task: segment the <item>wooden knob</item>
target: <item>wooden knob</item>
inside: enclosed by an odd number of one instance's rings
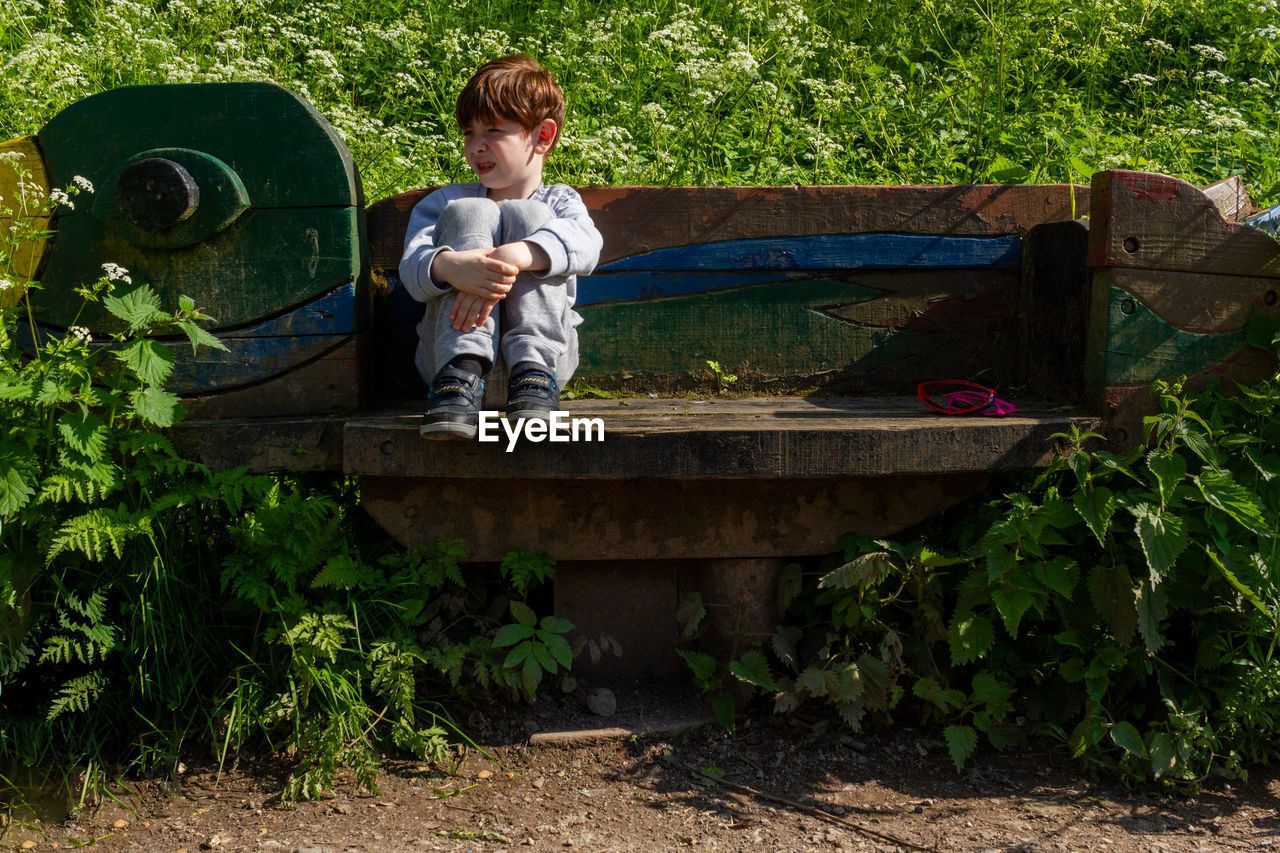
[[[172,160],[161,158],[148,158],[129,165],[121,174],[116,186],[116,201],[125,219],[137,227],[151,232],[169,228],[190,217],[198,207],[200,195],[199,186],[187,169]]]

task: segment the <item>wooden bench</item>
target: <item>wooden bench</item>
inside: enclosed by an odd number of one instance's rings
[[[474,560],[495,560],[514,547],[546,551],[558,560],[556,610],[590,633],[608,631],[623,641],[626,671],[671,674],[676,667],[674,608],[682,591],[697,588],[710,601],[772,601],[772,576],[787,558],[829,552],[846,531],[890,536],[979,492],[993,471],[1042,467],[1055,452],[1051,436],[1074,427],[1105,431],[1117,446],[1139,441],[1152,379],[1190,373],[1193,381],[1253,381],[1272,369],[1269,352],[1248,345],[1248,327],[1277,323],[1280,243],[1235,221],[1250,212],[1238,179],[1203,191],[1169,177],[1128,172],[1099,173],[1091,186],[582,188],[606,244],[597,272],[579,283],[584,397],[566,402],[570,414],[603,418],[605,441],[570,444],[426,442],[417,434],[426,390],[412,368],[415,310],[395,276],[409,212],[425,189],[364,206],[351,158],[323,118],[284,90],[264,83],[123,88],[82,101],[55,118],[40,135],[52,184],[85,174],[101,188],[91,212],[62,217],[42,274],[51,293],[39,319],[55,328],[64,321],[57,295],[103,260],[114,259],[157,285],[170,304],[186,292],[215,317],[233,356],[205,355],[183,373],[194,417],[173,431],[182,448],[214,466],[359,474],[363,504],[386,530],[410,546],[458,535]],[[229,211],[206,235],[177,243],[173,223],[150,229],[123,215],[116,188],[139,161],[177,161],[201,188],[196,217],[211,196]],[[1011,417],[941,416],[914,398],[917,382],[942,378],[978,379],[1019,405]],[[759,605],[743,627],[771,630],[771,608]],[[146,117],[125,127],[110,120],[121,113]],[[268,151],[244,139],[279,139]]]

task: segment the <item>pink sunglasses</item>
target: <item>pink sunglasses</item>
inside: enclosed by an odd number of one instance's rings
[[[980,414],[991,416],[1007,415],[1017,411],[1017,407],[1010,402],[997,398],[995,390],[975,383],[962,380],[936,380],[920,383],[917,387],[917,394],[922,403],[938,412],[951,415]]]

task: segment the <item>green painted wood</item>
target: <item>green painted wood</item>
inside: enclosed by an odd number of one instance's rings
[[[1225,361],[1245,346],[1245,330],[1216,334],[1200,334],[1181,330],[1167,323],[1128,292],[1113,286],[1109,291],[1107,305],[1107,321],[1108,337],[1105,350],[1104,383],[1108,386],[1147,383],[1205,369]]]
[[[131,158],[107,178],[97,189],[92,208],[93,215],[105,224],[108,229],[134,244],[149,248],[182,248],[196,244],[225,229],[249,207],[250,198],[239,176],[220,160],[210,155],[189,149],[161,148],[142,152]],[[117,188],[122,177],[131,166],[153,158],[169,161],[183,167],[199,187],[198,203],[194,212],[181,222],[162,229],[147,229],[130,222],[117,199]]]
[[[135,284],[146,281],[160,293],[165,310],[175,310],[179,294],[192,297],[200,308],[215,318],[214,328],[221,329],[256,322],[282,313],[358,278],[360,268],[359,209],[350,207],[247,211],[229,228],[192,247],[174,250],[142,248],[109,231],[100,221],[90,216],[65,217],[59,221],[59,232],[43,276],[45,289],[36,302],[39,321],[64,328],[74,322],[100,332],[120,329],[120,323],[100,306],[89,306],[77,317],[82,302],[72,289],[83,282],[96,280],[101,274],[101,261],[108,259],[128,268]]]
[[[59,218],[57,239],[46,266],[37,312],[40,321],[60,328],[76,322],[100,333],[119,329],[119,323],[98,306],[83,312],[73,288],[99,278],[104,260],[126,266],[135,283],[146,282],[160,292],[166,309],[176,308],[178,295],[188,295],[224,329],[259,322],[284,313],[346,283],[361,281],[363,200],[352,157],[331,127],[309,104],[277,85],[266,83],[122,87],[76,102],[53,118],[39,135],[55,185],[68,182],[73,174],[90,178],[104,195],[98,201]],[[120,222],[114,191],[116,178],[137,157],[159,155],[181,162],[198,184],[200,200],[193,215],[156,233]]]
[[[120,87],[77,101],[53,117],[38,135],[56,186],[65,185],[73,175],[83,175],[99,185],[136,153],[157,148],[186,148],[210,154],[228,165],[239,176],[256,207],[364,206],[352,157],[332,127],[309,103],[274,83],[256,82]]]
[[[829,370],[870,371],[881,365],[936,348],[946,340],[945,335],[855,324],[824,312],[883,298],[883,291],[850,282],[823,278],[744,287],[729,291],[644,302],[586,306],[582,311],[580,377],[603,376],[626,372],[664,374],[706,371],[706,360],[717,360],[731,370],[742,364],[764,373],[803,376]]]

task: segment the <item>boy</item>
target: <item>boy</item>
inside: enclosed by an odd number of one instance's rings
[[[510,371],[506,410],[507,418],[548,418],[559,406],[559,392],[578,364],[577,326],[582,319],[574,310],[577,276],[591,274],[603,243],[579,195],[567,185],[542,185],[543,164],[555,145],[564,121],[564,96],[551,74],[526,54],[512,54],[486,63],[470,78],[457,99],[455,117],[463,134],[465,159],[478,181],[446,186],[425,197],[412,211],[399,272],[409,294],[426,305],[414,362],[431,387],[422,434],[434,438],[472,437],[476,434],[485,376],[501,352]]]

